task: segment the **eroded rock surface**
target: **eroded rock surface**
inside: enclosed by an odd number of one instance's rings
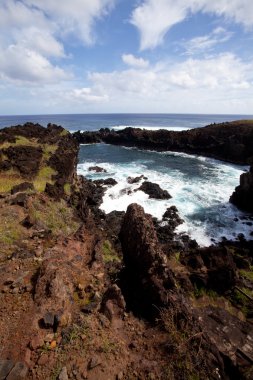
[[[253,166],[251,166],[249,172],[241,174],[240,179],[240,185],[236,188],[234,192],[230,198],[230,202],[231,202],[241,209],[249,212],[253,213]]]

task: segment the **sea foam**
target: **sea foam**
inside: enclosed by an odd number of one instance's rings
[[[168,207],[174,205],[178,208],[180,216],[185,222],[176,229],[179,234],[188,234],[203,246],[209,246],[213,241],[217,242],[224,237],[235,240],[241,232],[249,239],[253,228],[245,223],[245,214],[229,203],[229,198],[235,188],[238,184],[240,175],[247,167],[239,167],[211,159],[179,153],[162,153],[133,150],[132,152],[121,147],[101,146],[103,150],[103,159],[97,159],[96,146],[81,147],[85,153],[92,149],[94,153],[94,162],[90,159],[92,155],[89,155],[89,162],[85,160],[78,165],[78,173],[92,179],[113,177],[119,184],[107,189],[103,198],[101,209],[107,213],[114,210],[121,211],[126,211],[128,204],[137,203],[144,207],[145,212],[149,213],[160,220]],[[173,197],[169,200],[160,200],[150,199],[148,195],[138,189],[141,183],[130,184],[126,181],[129,176],[134,177],[142,175],[143,173],[149,181],[159,184],[161,188],[167,190]],[[107,173],[91,173],[88,168],[94,165],[99,165],[106,169]],[[116,152],[119,157],[126,155],[130,157],[123,162],[111,162]]]

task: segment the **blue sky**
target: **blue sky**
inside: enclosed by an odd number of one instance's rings
[[[0,114],[97,113],[143,112],[186,113],[220,113],[253,114],[253,0],[66,0],[0,0]]]

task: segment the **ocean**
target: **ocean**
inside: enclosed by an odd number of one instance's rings
[[[78,173],[83,175],[92,180],[96,179],[114,177],[118,183],[107,190],[104,196],[101,209],[108,213],[114,210],[125,211],[129,204],[135,202],[143,206],[146,211],[161,220],[163,214],[169,206],[175,205],[184,223],[176,229],[179,234],[188,234],[202,246],[206,246],[218,242],[224,237],[234,240],[238,239],[238,234],[243,234],[248,239],[252,239],[253,226],[249,220],[250,216],[240,211],[229,202],[229,197],[239,183],[240,174],[249,169],[247,166],[234,165],[208,158],[180,153],[146,151],[102,144],[84,145],[80,146]],[[26,123],[26,121],[37,122],[45,126],[50,122],[61,125],[72,132],[79,130],[96,130],[107,127],[117,130],[129,126],[150,129],[184,130],[204,126],[208,124],[242,119],[253,119],[253,116],[245,115],[204,115],[150,114],[104,114],[92,115],[50,115],[28,116],[0,116],[0,128],[7,126]],[[128,176],[134,177],[144,174],[150,181],[159,184],[162,189],[166,189],[173,197],[169,200],[159,200],[149,199],[147,195],[138,189],[140,184],[129,185],[127,181]],[[106,173],[94,173],[89,171],[89,166],[99,165],[106,169]]]

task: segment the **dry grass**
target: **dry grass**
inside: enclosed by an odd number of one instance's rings
[[[24,237],[24,229],[20,223],[24,219],[24,214],[21,210],[14,206],[7,206],[0,210],[0,244],[2,249],[4,244],[8,246],[13,244],[19,240]]]
[[[208,379],[207,373],[206,371],[205,356],[202,350],[203,332],[194,329],[194,320],[189,316],[185,316],[178,310],[171,307],[168,309],[163,309],[161,312],[161,319],[163,327],[168,334],[168,340],[166,346],[166,353],[168,360],[168,364],[164,368],[164,375],[163,379],[169,380],[182,379],[197,380]]]
[[[62,235],[66,236],[76,232],[79,227],[79,222],[76,218],[73,211],[67,204],[64,200],[60,200],[58,203],[50,199],[44,200],[38,197],[33,199],[33,201],[29,207],[29,215],[31,219],[34,224],[38,224],[47,228],[51,230],[53,235]]]

